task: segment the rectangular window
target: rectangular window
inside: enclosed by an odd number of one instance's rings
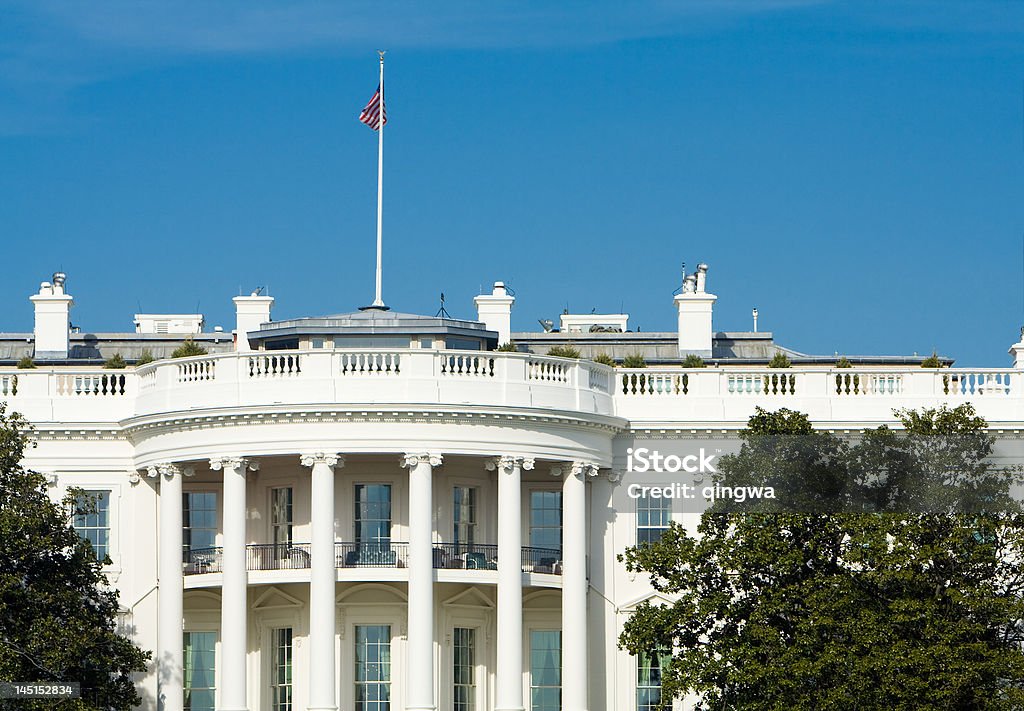
[[[390,543],[391,525],[391,484],[356,484],[355,489],[355,538],[357,543]]]
[[[471,628],[455,628],[453,638],[453,699],[454,711],[474,711],[476,696],[475,671],[476,658],[475,637],[476,630]]]
[[[561,632],[557,630],[530,630],[530,660],[531,688],[530,711],[561,711]]]
[[[183,492],[183,548],[185,562],[192,562],[190,553],[213,548],[216,544],[217,524],[217,494],[213,492]]]
[[[454,337],[450,337],[445,339],[445,348],[452,350],[481,350],[482,346],[482,342],[478,340]]]
[[[389,625],[356,625],[355,633],[355,711],[390,711],[390,689],[391,629]]]
[[[666,651],[661,650],[658,654],[650,655],[643,653],[637,660],[636,706],[638,711],[658,711],[661,705],[662,670],[667,663],[670,657]]]
[[[477,489],[473,487],[457,486],[453,490],[453,542],[457,545],[465,545],[467,550],[475,541],[475,534],[477,523],[477,510],[476,505]],[[462,548],[456,549],[461,552]]]
[[[668,528],[671,522],[672,504],[672,499],[663,497],[653,497],[648,495],[637,498],[636,539],[637,545],[657,542]]]
[[[560,491],[531,491],[530,496],[530,546],[561,551],[562,531],[562,500]]]
[[[293,633],[291,628],[272,629],[272,642],[273,650],[271,674],[271,702],[272,711],[293,711],[292,694],[292,666],[293,650],[292,641]]]
[[[109,555],[110,527],[110,491],[84,491],[77,497],[73,526],[80,536],[90,542],[98,560],[102,561]]]
[[[320,349],[324,348],[324,344],[325,342],[323,338],[313,338],[311,343],[313,349]]]
[[[271,489],[271,517],[272,539],[277,557],[287,556],[287,549],[291,547],[293,540],[293,487],[281,487]]]
[[[216,632],[185,632],[184,637],[184,711],[215,711],[215,650]]]
[[[334,338],[334,348],[372,348],[395,349],[403,349],[410,348],[411,340],[409,336],[348,336]]]

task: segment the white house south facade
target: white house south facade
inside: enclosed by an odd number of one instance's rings
[[[623,622],[638,603],[657,597],[645,579],[627,573],[615,558],[627,547],[657,538],[670,521],[693,521],[675,500],[626,494],[641,478],[627,470],[634,451],[656,451],[699,466],[738,446],[737,435],[757,406],[805,411],[817,427],[842,432],[895,423],[893,409],[971,403],[990,424],[999,458],[1020,460],[1024,451],[1024,342],[1012,346],[1009,368],[922,368],[922,356],[849,356],[850,367],[836,368],[836,358],[805,355],[779,346],[771,333],[714,331],[706,265],[700,266],[673,301],[679,328],[667,333],[631,332],[626,314],[566,314],[534,334],[512,330],[514,298],[501,282],[476,299],[477,320],[419,316],[374,308],[329,316],[273,321],[271,296],[235,297],[235,329],[207,331],[201,314],[136,314],[132,333],[84,333],[70,327],[71,296],[61,273],[30,298],[36,317],[33,333],[0,333],[0,402],[29,419],[38,446],[28,451],[26,466],[49,476],[55,498],[72,485],[97,494],[97,513],[76,518],[75,525],[109,561],[108,580],[120,591],[122,629],[154,656],[148,672],[137,678],[145,709],[251,711],[430,711],[653,710],[661,698],[657,660],[636,659],[616,646]],[[591,360],[601,353],[617,360],[641,353],[646,368],[609,367]],[[185,341],[203,347],[205,355],[169,358]],[[581,359],[547,356],[549,348],[569,345],[580,351]],[[794,365],[784,371],[766,368],[775,353],[786,353]],[[682,368],[686,355],[701,356],[707,368]],[[127,362],[124,368],[103,367],[117,353]]]

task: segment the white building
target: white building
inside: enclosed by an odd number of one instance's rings
[[[1015,455],[1024,421],[1024,344],[1013,345],[1015,368],[923,370],[920,357],[848,357],[854,367],[835,369],[835,357],[808,357],[777,345],[769,332],[715,332],[703,265],[675,298],[678,332],[632,333],[625,314],[563,315],[559,332],[515,333],[510,320],[514,299],[500,283],[476,300],[479,321],[426,317],[373,309],[319,318],[272,321],[269,296],[236,297],[237,331],[202,333],[202,315],[137,315],[134,333],[89,333],[69,328],[72,301],[61,273],[30,298],[37,312],[34,333],[0,335],[0,399],[32,421],[38,442],[26,465],[51,476],[56,497],[69,485],[100,493],[100,513],[76,522],[110,561],[109,580],[120,592],[124,627],[140,646],[155,652],[150,671],[138,680],[146,709],[251,711],[433,709],[520,711],[642,709],[657,696],[657,678],[615,644],[623,623],[637,603],[654,596],[645,579],[625,573],[615,555],[685,515],[669,501],[626,497],[626,449],[641,446],[678,454],[729,450],[755,406],[803,410],[823,428],[849,432],[893,421],[892,408],[973,402],[998,436],[1001,456]],[[650,368],[632,370],[543,355],[555,344],[580,348],[584,356],[643,354]],[[206,347],[209,355],[171,361],[169,353],[187,339]],[[793,368],[769,371],[765,364],[777,351],[789,354]],[[678,365],[685,354],[702,354],[710,367],[686,370]],[[102,362],[118,352],[130,363],[124,370],[103,369]],[[15,368],[23,357],[34,357],[36,369]],[[520,352],[493,350],[511,339]]]

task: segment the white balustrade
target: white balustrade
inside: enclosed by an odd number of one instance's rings
[[[247,356],[247,367],[248,377],[253,378],[287,376],[298,376],[301,372],[300,354],[276,353],[265,353],[263,354]]]
[[[126,373],[73,373],[55,372],[53,376],[53,394],[58,397],[120,397],[126,394]]]
[[[216,379],[216,359],[189,359],[176,364],[177,368],[177,381],[181,383],[211,381]]]
[[[835,393],[838,397],[865,395],[897,396],[903,394],[903,373],[866,371],[852,371],[847,368],[830,372],[830,380],[835,382]]]
[[[382,352],[378,351],[368,352],[348,352],[342,351],[338,352],[339,360],[339,373],[344,376],[361,375],[399,375],[401,371],[401,354],[397,352]]]
[[[603,393],[610,393],[614,376],[614,370],[609,367],[591,366],[587,368],[589,374],[588,381],[590,388]]]
[[[1009,395],[1011,391],[1010,375],[1012,371],[1002,370],[971,370],[957,369],[956,371],[936,370],[936,376],[941,376],[942,380],[940,393],[956,397],[983,396],[1002,396]]]
[[[551,382],[565,383],[569,383],[569,369],[572,362],[551,358],[545,359],[533,358],[528,359],[527,376],[528,380],[535,380]]]
[[[17,393],[18,376],[15,374],[0,374],[0,397],[14,397]]]
[[[495,373],[495,359],[491,354],[473,353],[439,352],[437,356],[439,363],[439,373],[443,376],[494,377]]]

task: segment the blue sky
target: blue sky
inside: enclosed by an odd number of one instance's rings
[[[563,311],[626,311],[642,330],[671,330],[680,263],[709,262],[717,330],[747,330],[753,306],[780,343],[809,353],[930,353],[933,348],[965,365],[1002,365],[1024,319],[1022,260],[1024,163],[1024,2],[840,2],[790,0],[642,0],[631,3],[193,2],[9,0],[0,4],[0,330],[31,331],[30,293],[59,266],[68,271],[75,323],[90,331],[130,330],[134,312],[204,312],[210,325],[233,326],[232,295],[268,284],[278,318],[348,311],[372,300],[376,185],[376,135],[355,118],[376,87],[376,48],[389,49],[385,170],[385,300],[395,309],[434,313],[441,290],[453,316],[473,317],[472,296],[502,278],[517,291],[513,328],[530,329]]]

